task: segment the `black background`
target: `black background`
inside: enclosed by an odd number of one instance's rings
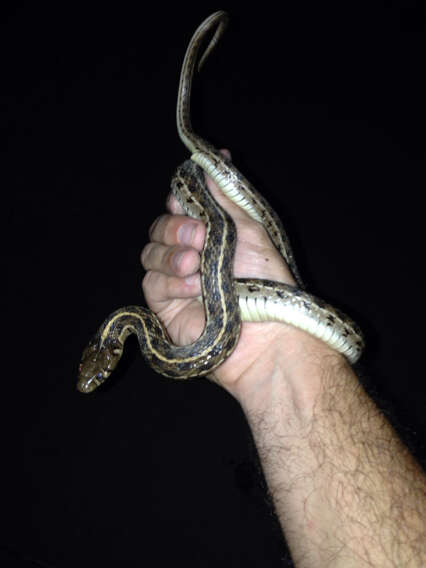
[[[2,60],[2,202],[5,213],[4,250],[8,291],[3,297],[2,420],[2,486],[0,560],[3,566],[100,567],[181,564],[188,566],[281,566],[286,553],[265,498],[248,427],[237,401],[204,379],[176,383],[153,374],[139,355],[136,342],[130,341],[119,370],[108,386],[87,397],[74,390],[81,349],[106,315],[116,307],[142,302],[140,254],[151,222],[163,211],[171,173],[189,155],[175,132],[175,101],[181,62],[190,37],[204,17],[222,7],[231,13],[229,30],[194,87],[193,121],[197,131],[218,146],[231,149],[235,164],[271,201],[291,235],[299,267],[311,290],[350,313],[366,332],[368,346],[361,365],[366,382],[420,460],[424,460],[425,397],[424,368],[424,88],[424,15],[422,2],[257,3],[253,8],[204,4],[171,7],[121,3],[116,5],[23,3],[2,16],[1,44]]]

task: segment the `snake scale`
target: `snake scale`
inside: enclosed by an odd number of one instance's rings
[[[167,377],[181,379],[207,375],[227,359],[238,343],[242,321],[282,321],[311,333],[345,355],[352,364],[361,354],[364,344],[361,332],[354,322],[346,315],[305,291],[286,233],[278,216],[264,198],[236,168],[209,143],[193,132],[190,119],[190,101],[191,87],[197,61],[199,70],[227,27],[228,15],[220,10],[204,20],[194,34],[187,49],[182,68],[177,100],[177,127],[180,138],[191,153],[191,158],[179,166],[172,180],[172,189],[187,214],[203,220],[206,225],[206,236],[200,262],[202,297],[206,320],[202,334],[193,344],[182,346],[173,344],[158,317],[146,308],[135,306],[122,307],[107,317],[83,353],[80,365],[77,388],[84,393],[92,392],[108,378],[122,356],[126,338],[133,333],[137,335],[143,356],[155,371]],[[262,223],[272,241],[290,268],[297,286],[257,279],[234,279],[232,267],[237,236],[235,226],[231,218],[215,201],[206,186],[204,172],[212,178],[224,193],[258,222]],[[198,54],[205,38],[212,29],[214,34],[200,59]]]

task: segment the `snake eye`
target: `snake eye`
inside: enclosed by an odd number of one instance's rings
[[[104,373],[100,372],[96,375],[97,379],[101,380],[103,378],[103,374]]]

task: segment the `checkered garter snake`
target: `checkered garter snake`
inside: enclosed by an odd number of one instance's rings
[[[149,310],[138,306],[122,307],[108,316],[82,354],[77,388],[84,393],[92,392],[109,377],[122,355],[126,338],[133,333],[137,335],[143,356],[155,371],[167,377],[181,379],[208,375],[232,353],[239,340],[241,321],[281,321],[300,328],[328,343],[333,348],[343,353],[350,362],[355,362],[362,352],[363,342],[361,332],[353,321],[338,310],[306,292],[298,271],[287,236],[279,218],[267,202],[232,164],[211,145],[192,131],[190,116],[190,98],[192,81],[197,61],[199,69],[219,40],[227,24],[228,15],[221,11],[211,15],[198,27],[189,44],[182,67],[177,104],[177,127],[180,138],[191,153],[191,158],[179,167],[172,180],[172,190],[187,213],[204,221],[206,225],[206,235],[200,263],[202,295],[206,321],[202,334],[193,344],[183,346],[173,345],[158,317]],[[290,268],[297,286],[257,279],[233,279],[232,268],[236,239],[235,225],[229,215],[216,203],[205,185],[204,171],[210,176],[227,196],[265,227],[271,240]],[[198,57],[202,42],[211,30],[216,30],[202,57]]]

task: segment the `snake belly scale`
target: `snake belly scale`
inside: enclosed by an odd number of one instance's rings
[[[305,330],[344,354],[351,363],[355,362],[361,354],[364,344],[361,332],[354,322],[343,313],[305,291],[286,233],[278,216],[263,197],[234,166],[209,143],[193,132],[190,119],[190,98],[192,81],[197,61],[199,70],[219,40],[228,22],[227,13],[220,11],[209,16],[197,29],[190,42],[183,62],[177,100],[177,125],[179,136],[191,153],[191,157],[178,168],[172,180],[172,189],[187,214],[203,220],[206,225],[206,236],[200,262],[202,297],[206,320],[203,333],[194,343],[184,346],[173,345],[159,318],[150,310],[137,306],[122,307],[107,317],[83,353],[80,366],[77,388],[84,393],[92,392],[109,377],[122,355],[126,338],[132,333],[137,335],[143,356],[155,371],[167,377],[181,379],[208,375],[229,357],[239,340],[241,321],[281,321]],[[232,268],[237,235],[233,220],[215,201],[206,186],[204,172],[212,178],[224,193],[258,222],[262,223],[272,241],[287,263],[298,286],[256,279],[234,279]],[[198,57],[200,48],[206,36],[212,30],[216,30],[202,56]]]

